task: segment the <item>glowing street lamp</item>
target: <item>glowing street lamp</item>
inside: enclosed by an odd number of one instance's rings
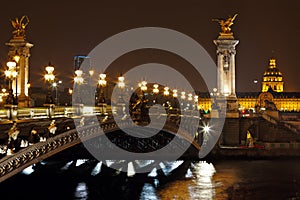
[[[52,88],[55,88],[55,101],[56,105],[59,105],[58,90],[59,83],[60,84],[62,84],[62,81],[60,80],[57,82],[53,82],[52,84]]]
[[[90,69],[89,72],[90,77],[92,77],[94,74],[94,70],[92,69]]]
[[[173,92],[173,98],[177,98],[178,96],[178,92],[175,88],[172,92]]]
[[[139,85],[141,90],[144,92],[147,90],[147,82],[146,81],[142,81]]]
[[[153,87],[153,92],[154,94],[158,94],[159,92],[159,88],[158,90],[159,85],[158,84],[154,84]]]
[[[75,71],[74,83],[76,83],[78,92],[76,96],[77,97],[76,102],[81,104],[82,101],[80,97],[80,87],[79,89],[80,85],[82,85],[84,83],[83,72],[83,71],[78,69],[78,70]]]
[[[73,90],[70,88],[69,88],[68,92],[71,96],[73,94]]]
[[[99,76],[98,84],[103,87],[105,87],[107,83],[106,79],[105,81],[106,77],[106,74],[101,73]]]
[[[118,81],[117,86],[120,90],[119,89],[119,94],[117,102],[118,106],[117,111],[117,113],[122,115],[125,114],[125,102],[123,98],[123,90],[125,87],[125,77],[121,75],[121,76],[118,77]]]
[[[15,61],[11,60],[6,63],[6,64],[8,68],[5,72],[5,75],[8,80],[9,78],[9,94],[6,100],[6,103],[9,104],[17,105],[17,82],[16,85],[16,99],[13,94],[12,83],[13,80],[16,79],[16,78],[18,74],[16,67],[17,67],[17,63]]]
[[[47,92],[46,99],[45,103],[48,104],[53,104],[53,99],[51,93],[51,86],[53,83],[55,79],[55,75],[53,74],[54,70],[54,66],[50,65],[52,64],[50,62],[49,65],[45,67],[46,74],[44,76],[45,81],[48,83],[48,88]]]
[[[190,92],[188,95],[188,101],[192,101],[193,100],[193,96]]]
[[[106,78],[106,74],[103,73],[99,74],[99,81],[98,79],[99,91],[100,89],[97,103],[97,105],[101,105],[102,107],[103,103],[104,105],[106,101],[104,95],[103,89],[107,84]]]
[[[210,126],[206,124],[205,126],[204,124],[203,131],[205,133],[209,133],[211,129],[211,127]]]
[[[164,87],[164,94],[165,96],[169,96],[169,87]]]
[[[124,76],[120,76],[119,78],[118,76],[118,86],[121,90],[122,89],[125,87],[125,83],[124,80],[125,80]]]
[[[76,76],[74,78],[74,82],[79,85],[83,84],[84,83],[83,72],[82,70],[76,70],[75,72]]]
[[[184,100],[186,99],[186,94],[183,90],[183,92],[181,92],[181,99]]]

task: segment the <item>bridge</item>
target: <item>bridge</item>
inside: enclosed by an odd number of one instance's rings
[[[111,106],[107,106],[107,113],[101,113],[99,107],[85,107],[81,115],[76,115],[76,112],[69,107],[58,107],[50,118],[45,107],[43,113],[41,110],[32,108],[23,109],[18,117],[17,126],[20,131],[15,141],[13,153],[8,153],[9,148],[8,141],[8,132],[13,125],[11,121],[7,120],[3,120],[1,128],[2,132],[0,139],[1,143],[0,178],[0,182],[20,172],[29,166],[36,164],[54,155],[65,153],[70,159],[83,158],[90,158],[94,157],[85,148],[87,144],[96,151],[99,152],[100,159],[105,160],[124,160],[121,154],[116,153],[115,146],[129,152],[133,152],[141,156],[133,157],[130,159],[151,160],[161,160],[175,157],[174,153],[188,144],[189,147],[179,159],[197,159],[202,141],[201,134],[201,128],[198,115],[181,115],[181,113],[160,115],[150,113],[149,117],[153,122],[151,127],[146,127],[149,123],[144,120],[137,119],[133,120],[127,116],[121,116],[119,123],[112,114]],[[175,143],[164,151],[163,154],[148,155],[147,153],[156,151],[162,149],[174,139],[174,137],[179,138]],[[136,127],[143,138],[137,138],[123,132],[123,130],[135,131]],[[48,128],[54,120],[56,128],[55,133],[50,133]],[[165,117],[165,122],[163,127],[155,122],[162,120]],[[159,132],[151,137],[145,137],[153,132],[153,130]],[[81,148],[74,154],[70,155],[74,148]],[[195,128],[198,132],[195,134],[190,134]],[[33,112],[38,114],[33,116]],[[180,128],[180,124],[185,125]],[[190,123],[183,123],[186,121]]]

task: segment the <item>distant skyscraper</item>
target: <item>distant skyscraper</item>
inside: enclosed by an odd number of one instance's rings
[[[83,64],[84,61],[84,65],[88,65],[83,67],[86,67],[86,69],[90,69],[91,67],[90,61],[90,57],[82,55],[76,55],[78,56],[74,56],[74,71],[75,71],[81,68],[82,67],[84,66],[80,66]]]

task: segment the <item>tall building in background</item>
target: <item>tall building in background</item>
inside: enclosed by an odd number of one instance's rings
[[[89,69],[91,68],[90,57],[83,55],[76,55],[78,56],[74,56],[74,71],[78,70],[78,68],[79,70],[82,64],[87,65],[85,69]]]

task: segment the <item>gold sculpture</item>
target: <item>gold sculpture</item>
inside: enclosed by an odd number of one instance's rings
[[[233,33],[231,31],[231,26],[233,25],[233,21],[234,21],[237,15],[236,13],[232,18],[230,15],[228,19],[213,19],[213,21],[215,21],[219,23],[221,27],[220,37],[233,37]]]
[[[15,20],[10,20],[12,25],[15,30],[12,32],[15,39],[16,38],[24,38],[25,36],[25,29],[28,24],[29,24],[29,20],[28,16],[25,15],[23,16],[19,19],[20,18],[15,18]]]

